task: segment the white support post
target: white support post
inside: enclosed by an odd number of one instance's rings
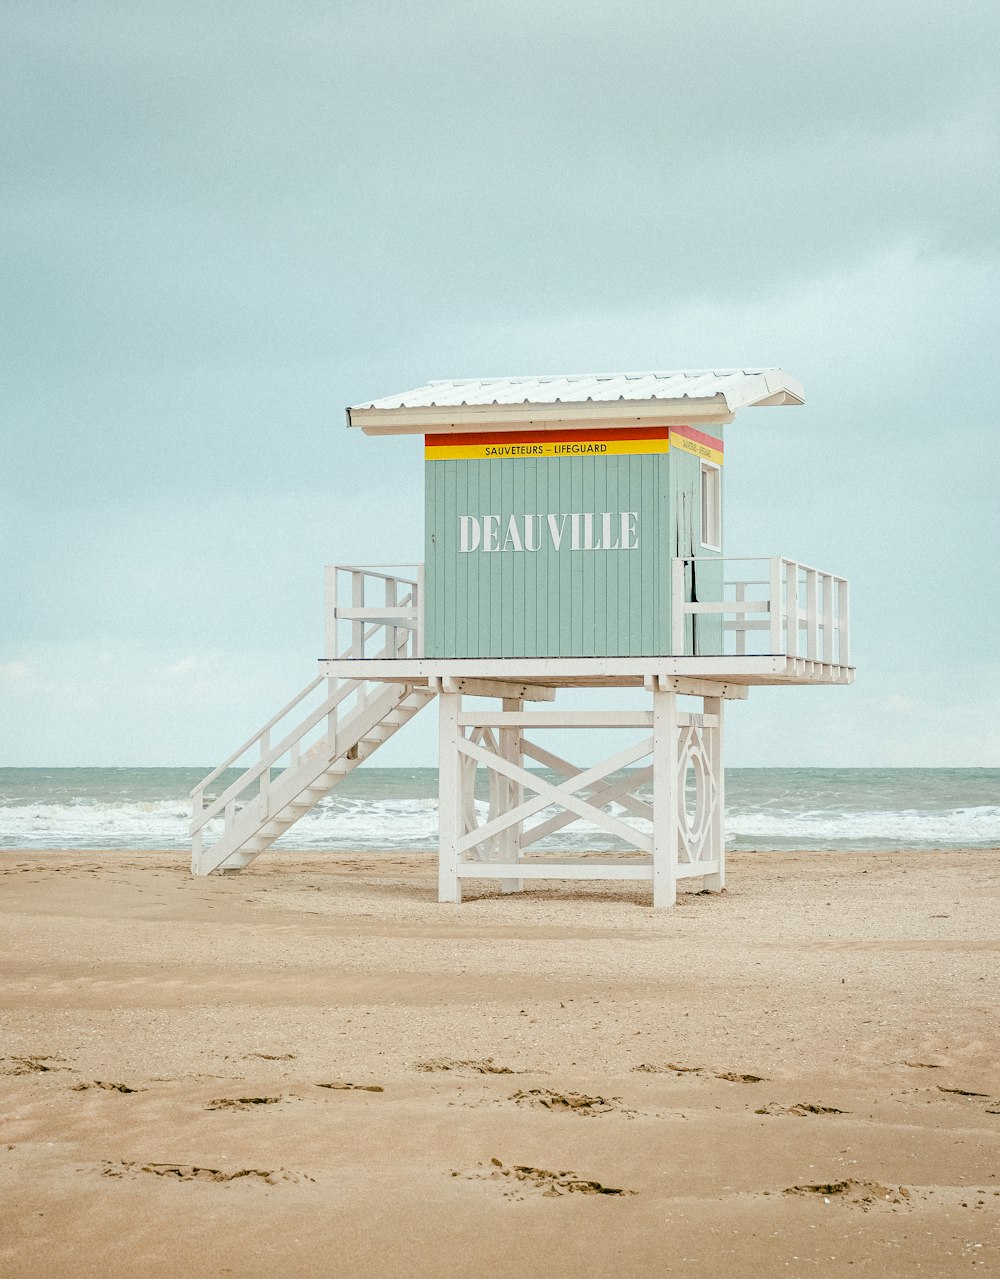
[[[523,766],[521,728],[517,726],[506,726],[499,729],[499,755],[519,768]],[[517,863],[521,854],[522,823],[515,823],[500,834],[500,858],[502,862]],[[523,787],[513,779],[504,778],[501,788],[501,811],[506,812],[518,807],[523,801]],[[500,880],[502,894],[523,891],[523,880],[518,878]],[[513,698],[502,698],[502,708],[504,712],[522,712],[524,708],[523,699]]]
[[[678,748],[677,698],[675,693],[662,691],[655,685],[653,692],[653,826],[652,849],[653,871],[653,907],[672,907],[676,901],[678,845],[678,806],[683,800],[676,783]]]
[[[775,556],[770,562],[770,570],[769,601],[770,615],[769,654],[776,655],[785,652],[782,639],[784,606],[782,587],[782,560]]]
[[[672,561],[671,602],[672,624],[672,652],[675,657],[685,655],[686,647],[686,620],[684,583],[685,579],[684,560],[676,556]]]
[[[463,733],[458,723],[462,700],[462,694],[450,693],[441,690],[439,697],[439,902],[461,902],[461,886],[458,874],[458,845],[462,832],[463,768],[464,759],[459,750],[458,738]]]
[[[725,805],[723,737],[724,723],[724,698],[706,697],[703,701],[705,717],[716,716],[716,726],[708,731],[708,739],[711,745],[710,756],[710,765],[715,796],[715,804],[710,821],[708,859],[718,862],[717,872],[704,876],[703,887],[706,891],[719,892],[725,887]]]

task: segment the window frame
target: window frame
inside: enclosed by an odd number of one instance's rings
[[[700,543],[703,549],[721,552],[722,526],[721,501],[721,468],[718,464],[702,459],[700,463],[699,479],[700,521]]]

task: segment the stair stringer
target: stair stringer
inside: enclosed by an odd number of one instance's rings
[[[328,794],[331,790],[436,696],[435,690],[422,686],[391,684],[366,701],[338,724],[333,745],[326,736],[315,743],[303,757],[272,782],[265,797],[255,797],[226,822],[225,830],[217,842],[203,849],[194,873],[199,875],[242,870]]]

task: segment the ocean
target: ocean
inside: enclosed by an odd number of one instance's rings
[[[737,850],[825,849],[836,850],[886,850],[914,848],[1000,847],[1000,769],[727,769],[726,847]],[[202,769],[150,768],[0,769],[0,848],[147,849],[180,850],[188,847],[189,792],[205,773]],[[419,850],[437,847],[437,770],[363,767],[355,772],[279,841],[277,846],[307,850]],[[537,848],[606,849],[620,847],[616,840],[587,823],[577,822]],[[215,794],[236,776],[220,778]],[[608,811],[628,817],[617,805]],[[486,792],[478,803],[485,815]]]

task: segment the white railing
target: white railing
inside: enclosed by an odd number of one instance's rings
[[[315,679],[225,761],[198,783],[192,792],[193,810],[190,832],[200,848],[200,832],[208,822],[223,816],[230,825],[237,812],[253,799],[259,802],[262,812],[267,810],[269,792],[273,782],[288,769],[293,768],[316,747],[337,741],[338,722],[343,716],[349,698],[353,707],[364,705],[366,687],[351,681],[340,684],[321,676]],[[232,769],[240,774],[228,784],[225,774]],[[217,795],[205,793],[216,783],[221,789]],[[280,730],[283,721],[291,721],[291,727]]]
[[[850,665],[848,582],[843,578],[782,557],[756,558],[681,557],[673,560],[672,593],[672,648],[674,655],[783,655],[831,665]]]
[[[256,801],[262,814],[268,810],[269,791],[281,775],[318,750],[336,754],[338,738],[345,724],[364,714],[372,691],[367,681],[330,679],[320,675],[266,723],[264,727],[200,782],[191,793],[193,812],[190,829],[196,853],[200,854],[203,828],[213,819],[224,818],[230,827],[240,809]],[[344,658],[366,656],[375,658],[417,656],[422,652],[422,565],[408,566],[331,566],[326,569],[328,653]],[[349,626],[346,647],[337,643],[337,630]],[[382,570],[401,567],[415,569],[411,577]],[[346,592],[352,604],[341,608],[337,594]],[[231,770],[239,775],[225,776]]]
[[[335,565],[326,567],[326,651],[328,655],[344,658],[385,657],[423,657],[423,564],[401,565],[392,564],[371,566]]]

